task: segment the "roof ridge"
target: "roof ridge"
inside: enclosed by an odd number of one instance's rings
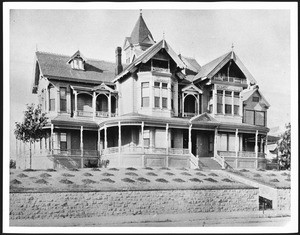
[[[53,55],[61,56],[70,57],[68,58],[72,57],[69,55],[56,53],[52,52],[40,51],[36,51],[37,53],[41,53]],[[94,61],[103,62],[114,63],[112,64],[116,63],[113,61],[104,60],[92,58],[87,57],[85,58],[89,61]]]

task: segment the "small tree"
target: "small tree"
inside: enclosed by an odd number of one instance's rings
[[[277,142],[277,148],[279,156],[278,157],[279,162],[281,166],[285,169],[290,169],[291,159],[291,125],[289,122],[286,126],[286,128],[285,132],[281,135],[281,139]]]
[[[22,141],[25,143],[29,143],[30,147],[30,170],[32,166],[32,153],[31,149],[34,142],[38,141],[42,138],[46,136],[46,132],[43,129],[47,122],[47,118],[45,113],[42,113],[41,106],[39,105],[35,108],[35,104],[28,105],[27,103],[27,109],[24,113],[24,119],[22,123],[17,122],[15,123],[16,127],[14,131],[14,133],[17,139]]]

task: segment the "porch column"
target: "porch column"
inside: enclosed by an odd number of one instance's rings
[[[108,102],[108,109],[109,117],[111,117],[111,93],[109,93]]]
[[[232,116],[234,116],[234,91],[231,92],[232,100]]]
[[[267,154],[268,152],[267,153],[268,147],[267,149],[268,141],[268,136],[266,133],[265,142],[265,146],[264,153]]]
[[[118,125],[118,131],[119,129],[118,136],[118,148],[119,154],[118,158],[119,166],[121,166],[121,123],[119,120]]]
[[[171,100],[172,94],[171,87],[171,83],[168,83],[168,98],[167,96],[168,100],[167,106],[169,110],[173,109],[171,107]]]
[[[213,104],[213,108],[212,112],[213,116],[217,113],[217,93],[214,85],[214,89],[212,91],[212,96]]]
[[[93,92],[92,106],[93,112],[93,121],[95,119],[96,113],[96,94],[97,93]]]
[[[80,143],[81,157],[81,168],[83,168],[83,126],[81,126],[80,131]]]
[[[49,101],[50,103],[50,97],[48,96],[50,96],[49,92],[48,87],[45,89],[46,95],[46,107],[45,105],[46,112],[49,112],[50,106]]]
[[[141,126],[141,145],[144,153],[144,121],[142,121]]]
[[[189,126],[189,142],[188,143],[189,153],[192,153],[192,142],[191,138],[192,124]]]
[[[239,116],[241,116],[242,118],[243,114],[243,102],[241,96],[241,92],[239,95]]]
[[[198,93],[197,96],[197,115],[199,115],[200,111],[200,107],[199,109],[200,103],[200,97]]]
[[[258,157],[258,130],[256,130],[255,139],[255,153],[257,159]]]
[[[236,129],[235,136],[235,145],[236,159],[236,168],[238,168],[238,158],[237,160],[238,156],[238,153],[239,149],[238,148],[239,144],[238,133],[238,129]]]
[[[54,124],[51,124],[51,131],[50,142],[50,146],[49,147],[51,151],[51,154],[53,154],[53,144],[54,140],[53,142],[54,132]]]
[[[74,91],[73,89],[74,97],[75,97],[74,104],[75,108],[74,106],[74,117],[78,116],[77,115],[77,91]]]
[[[223,105],[222,108],[223,116],[225,113],[225,90],[223,90],[222,104]]]
[[[107,149],[107,128],[108,127],[104,126],[104,149]]]
[[[217,144],[218,130],[216,126],[214,134],[214,158],[217,154]]]
[[[99,157],[101,154],[101,137],[100,133],[101,135],[100,129],[99,127],[98,132],[98,142],[97,143],[98,147]]]
[[[184,93],[182,93],[182,117],[184,117],[184,100],[185,98]]]
[[[263,150],[263,146],[264,138],[263,140],[262,135],[260,135],[260,151],[262,154]]]
[[[165,135],[166,139],[166,154],[168,154],[169,149],[168,136],[169,129],[169,125],[167,122],[166,127],[166,137]]]

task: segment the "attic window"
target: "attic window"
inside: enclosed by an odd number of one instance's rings
[[[169,61],[165,60],[155,59],[150,60],[152,61],[152,70],[161,71],[169,72]]]
[[[82,59],[80,58],[74,58],[71,62],[71,67],[74,69],[84,70],[84,63]]]
[[[255,102],[259,102],[259,97],[252,97],[252,101]]]

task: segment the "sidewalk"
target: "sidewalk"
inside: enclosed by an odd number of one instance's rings
[[[229,226],[236,221],[239,222],[257,222],[257,220],[266,221],[272,218],[279,218],[287,222],[290,218],[290,211],[277,211],[267,210],[269,211],[241,212],[214,212],[200,213],[178,214],[143,215],[117,216],[98,217],[76,218],[45,219],[23,220],[10,220],[10,226],[19,226],[42,227],[73,227],[75,226],[80,227],[84,226],[85,227],[97,226],[101,227],[124,226],[143,226],[150,224],[160,223],[169,224],[169,226],[174,226],[173,223],[177,222],[180,224],[199,224],[196,226],[204,226],[204,224],[209,225],[220,224],[229,222]]]

